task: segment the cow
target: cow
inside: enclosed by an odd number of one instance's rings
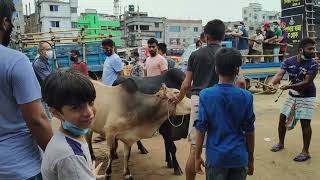
[[[120,77],[115,81],[113,85],[116,86],[120,84],[129,78],[134,80],[137,86],[139,91],[146,94],[155,94],[161,87],[162,83],[165,83],[168,88],[180,89],[181,85],[184,80],[185,76],[184,72],[179,69],[174,68],[169,70],[165,73],[163,75],[151,77],[145,77],[141,78],[137,77]],[[174,168],[174,175],[182,175],[182,171],[178,162],[176,158],[176,147],[174,142],[171,138],[168,131],[171,129],[169,121],[165,121],[161,126],[159,130],[160,134],[163,136],[165,147],[165,157],[167,164],[167,168]],[[185,116],[175,116],[169,118],[175,119],[178,121],[185,121],[189,122],[190,118],[190,114]],[[137,143],[138,147],[141,152],[147,152],[146,148],[142,144],[139,140]],[[112,154],[117,158],[116,152]],[[186,96],[190,98],[190,92]]]
[[[189,114],[191,109],[190,100],[186,98],[180,103],[176,105],[169,100],[180,91],[162,86],[156,94],[152,95],[144,94],[139,91],[135,82],[131,79],[127,79],[118,86],[112,87],[108,87],[97,81],[92,81],[96,90],[97,97],[95,101],[95,105],[97,109],[95,120],[90,128],[91,130],[87,135],[87,139],[90,151],[93,155],[92,142],[92,133],[94,132],[105,136],[106,138],[108,151],[107,155],[108,159],[106,173],[106,179],[110,179],[111,175],[112,155],[116,140],[121,140],[124,144],[124,175],[125,179],[133,179],[128,166],[128,162],[130,155],[131,145],[140,140],[140,139],[151,138],[156,131],[167,118],[175,114],[183,115],[184,114]]]

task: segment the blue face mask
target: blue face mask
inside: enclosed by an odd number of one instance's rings
[[[87,127],[86,129],[80,128],[78,127],[69,122],[70,121],[64,120],[62,124],[64,130],[65,130],[73,134],[73,135],[78,136],[86,135],[89,130]]]

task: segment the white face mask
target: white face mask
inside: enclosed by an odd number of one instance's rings
[[[47,51],[46,52],[46,56],[48,59],[52,59],[53,57],[53,51],[51,50]]]

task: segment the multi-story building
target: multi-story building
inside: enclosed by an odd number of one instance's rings
[[[39,0],[35,2],[35,13],[31,14],[26,17],[26,26],[27,32],[40,32],[59,31],[69,30],[73,28],[77,28],[77,23],[78,17],[77,13],[78,9],[78,0]],[[76,35],[71,32],[67,32],[59,35],[65,36],[69,36]]]
[[[13,33],[24,33],[25,31],[24,13],[23,10],[23,4],[22,0],[14,0],[13,3],[14,1],[16,11],[13,18],[13,24],[14,26]]]
[[[253,31],[258,28],[265,22],[271,22],[280,20],[281,15],[280,12],[274,11],[269,11],[263,10],[262,5],[258,3],[249,3],[249,6],[242,9],[242,14],[243,20],[246,25],[247,26],[249,31]]]
[[[191,44],[195,43],[200,37],[200,35],[203,31],[202,20],[183,20],[169,19],[165,19],[165,42],[167,45],[169,49],[184,49],[190,45]]]
[[[124,14],[120,16],[121,25],[121,29],[123,32],[123,38],[125,41],[126,46],[131,47],[137,47],[146,46],[147,42],[147,40],[151,38],[155,38],[160,42],[164,42],[164,22],[163,18],[157,17],[149,17],[147,12],[140,12],[139,9],[135,12],[135,8],[133,5],[129,5],[129,10],[124,12]]]
[[[96,38],[90,39],[86,39],[86,41],[95,40],[99,40],[103,39],[98,37],[111,35],[114,38],[112,38],[116,44],[117,45],[121,45],[124,43],[121,39],[122,33],[120,30],[120,23],[115,16],[111,16],[106,14],[98,14],[96,10],[94,9],[86,9],[84,13],[81,13],[80,18],[79,18],[77,27],[80,29],[83,28],[96,28],[94,29],[85,31],[85,35],[90,36]]]

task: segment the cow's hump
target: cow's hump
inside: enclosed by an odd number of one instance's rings
[[[128,79],[123,80],[122,84],[121,82],[121,87],[128,93],[132,94],[137,92],[138,91],[138,87],[135,81],[131,78],[126,78]]]

